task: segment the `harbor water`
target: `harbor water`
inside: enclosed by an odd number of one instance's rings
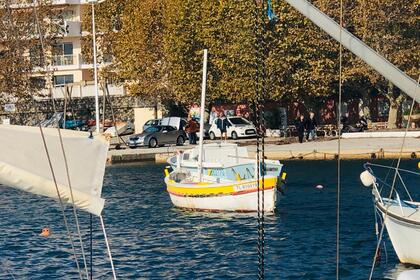
[[[107,167],[103,191],[106,204],[103,214],[117,272],[119,279],[257,279],[257,214],[191,212],[173,208],[163,182],[163,165],[143,164]],[[287,186],[285,195],[281,195],[275,215],[266,216],[265,233],[266,244],[265,269],[266,279],[335,279],[336,245],[336,209],[337,183],[336,161],[286,161],[284,166],[287,173]],[[0,279],[78,279],[78,274],[58,202],[0,186]],[[376,245],[375,222],[371,191],[360,184],[359,175],[363,170],[363,161],[342,161],[342,172],[340,243],[340,279],[368,279]],[[92,250],[90,250],[90,215],[78,212],[88,266],[90,266],[90,251],[93,257],[93,279],[111,279],[112,275],[98,218],[93,216]],[[375,270],[374,279],[396,279],[399,272],[415,267],[400,264],[385,233],[385,249],[381,252],[382,261]],[[418,179],[409,178],[406,182],[415,199],[420,200]],[[417,160],[404,160],[402,166],[416,171]],[[73,233],[75,229],[71,208],[67,206],[66,211]],[[51,228],[50,238],[38,236],[43,227]],[[79,264],[83,267],[82,257],[79,252]],[[391,164],[391,161],[379,161],[375,163]],[[78,238],[74,234],[75,243],[79,247]],[[322,184],[322,190],[315,187]]]

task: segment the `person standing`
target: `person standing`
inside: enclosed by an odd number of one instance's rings
[[[197,140],[197,136],[196,134],[199,130],[199,128],[198,124],[194,119],[189,116],[187,125],[185,126],[185,130],[188,135],[189,141],[190,144],[195,145]]]
[[[316,131],[317,123],[316,121],[314,112],[310,112],[309,115],[309,119],[307,120],[306,127],[307,132],[306,139],[309,140],[314,140],[316,135]]]
[[[302,143],[303,141],[306,124],[306,122],[304,116],[305,115],[300,115],[298,119],[296,121],[296,128],[298,133],[298,137],[299,143]]]
[[[216,122],[217,127],[221,132],[221,139],[227,141],[227,128],[231,126],[231,125],[228,120],[225,116],[223,112],[221,112],[219,117]]]

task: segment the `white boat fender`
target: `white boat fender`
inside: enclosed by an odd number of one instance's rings
[[[420,269],[417,269],[413,270],[408,270],[403,272],[398,276],[397,280],[419,280],[420,278]]]
[[[365,187],[369,187],[373,186],[376,182],[376,177],[375,177],[368,171],[366,170],[360,174],[360,179],[362,183]]]

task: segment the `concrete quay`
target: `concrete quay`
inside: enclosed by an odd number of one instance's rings
[[[287,144],[287,140],[282,140],[279,138],[266,138],[265,153],[268,159],[287,160],[327,160],[336,159],[338,155],[338,139],[324,139],[311,142]],[[351,138],[341,139],[341,158],[344,159],[390,159],[399,157],[403,139],[394,137],[390,138],[370,138]],[[171,156],[175,155],[178,151],[192,148],[193,146],[185,144],[184,146],[168,146],[156,148],[142,148],[132,149],[110,150],[108,154],[108,163],[113,164],[134,162],[151,161],[159,163],[163,163]],[[420,138],[412,138],[406,138],[402,154],[402,158],[420,158]],[[247,146],[250,156],[255,156],[256,150],[255,139],[248,139],[236,141],[240,146]]]
[[[386,159],[398,158],[400,154],[403,142],[403,138],[351,138],[341,139],[341,150],[340,155],[342,159],[370,159],[381,158]],[[331,140],[319,141],[300,143],[295,143],[283,145],[277,145],[267,144],[265,147],[265,155],[270,159],[277,159],[281,160],[294,159],[321,160],[326,159],[336,159],[338,156],[338,138]],[[420,157],[420,138],[406,138],[403,149],[401,154],[403,158],[415,158]],[[248,146],[249,154],[256,154],[256,146]]]

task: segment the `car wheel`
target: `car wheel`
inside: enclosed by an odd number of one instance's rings
[[[212,132],[209,133],[209,137],[212,141],[213,140],[216,138],[214,133]]]
[[[234,140],[238,139],[238,136],[236,132],[234,130],[231,135],[232,139],[234,139]]]
[[[155,138],[151,138],[149,141],[149,146],[150,148],[154,148],[158,146],[158,143],[156,139]]]
[[[176,141],[176,145],[179,146],[183,145],[185,141],[184,137],[183,136],[179,136]]]

